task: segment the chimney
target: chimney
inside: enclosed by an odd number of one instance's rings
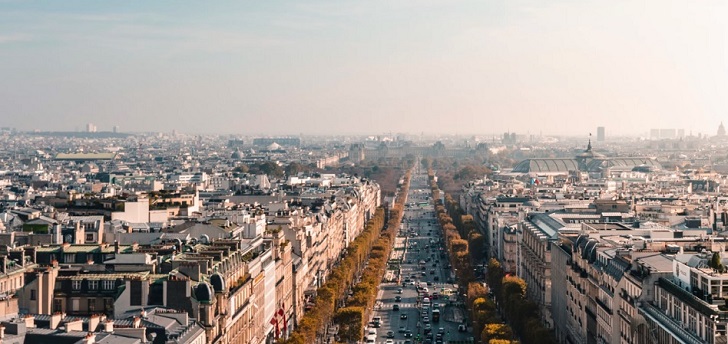
[[[133,320],[133,328],[139,328],[141,324],[141,318],[138,317],[134,317]]]
[[[88,331],[91,332],[96,332],[96,330],[101,320],[101,318],[98,314],[94,314],[89,317],[88,327]]]
[[[92,333],[89,332],[85,337],[83,340],[83,343],[86,344],[94,344],[95,342],[95,338],[96,336]]]
[[[0,325],[0,342],[3,338],[4,340],[5,332],[5,327],[2,325]]]
[[[112,320],[106,320],[106,321],[104,324],[104,332],[110,333],[114,332],[114,321]]]
[[[74,331],[82,331],[83,329],[83,321],[80,319],[76,319],[71,321],[67,321],[65,324],[66,329],[65,331],[66,333]]]
[[[54,330],[57,329],[60,324],[60,323],[64,316],[64,314],[60,312],[55,312],[55,313],[51,315],[50,324],[50,329]]]
[[[52,267],[57,268],[59,264],[57,260],[55,259],[54,258],[51,262]]]
[[[35,320],[34,316],[30,315],[27,315],[23,318],[26,325],[26,328],[34,328],[35,326]]]

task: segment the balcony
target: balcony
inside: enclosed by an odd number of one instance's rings
[[[685,343],[692,344],[699,344],[704,343],[704,341],[692,333],[684,329],[675,321],[663,313],[656,307],[648,303],[644,303],[639,308],[639,312],[662,328],[673,337]]]

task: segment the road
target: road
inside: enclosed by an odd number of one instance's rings
[[[441,232],[437,224],[427,174],[423,172],[413,174],[402,226],[399,232],[390,261],[401,260],[398,270],[396,265],[390,267],[394,270],[387,273],[386,282],[381,284],[375,308],[371,320],[377,317],[381,318],[380,326],[377,330],[377,344],[384,343],[389,339],[395,344],[416,343],[457,343],[473,337],[468,327],[466,332],[458,332],[458,325],[462,324],[465,314],[462,308],[451,303],[457,303],[457,287],[453,284]],[[427,283],[427,291],[432,297],[430,310],[423,309],[422,298],[424,290],[419,290],[415,287]],[[432,315],[435,304],[439,304],[441,319],[437,322],[433,322]],[[453,290],[453,294],[446,300],[442,295],[434,299],[433,293],[443,294],[443,290]],[[443,332],[442,341],[435,339],[438,331]],[[431,333],[425,334],[427,325],[432,327]],[[393,338],[386,337],[389,330],[393,332]],[[407,333],[402,331],[411,331],[412,336],[404,337]],[[394,310],[396,304],[400,310]]]

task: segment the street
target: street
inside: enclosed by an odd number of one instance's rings
[[[423,172],[417,172],[412,175],[402,226],[399,231],[390,260],[390,268],[380,288],[371,321],[379,318],[381,324],[376,329],[377,335],[376,343],[448,343],[463,342],[472,337],[469,327],[466,332],[458,331],[460,326],[463,331],[465,312],[461,306],[462,300],[457,298],[457,288],[448,263],[447,254],[442,235],[437,223],[427,175]],[[368,329],[376,326],[370,322]]]

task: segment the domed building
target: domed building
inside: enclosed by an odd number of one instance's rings
[[[534,177],[539,176],[549,177],[547,176],[567,175],[571,172],[584,172],[604,175],[615,169],[629,171],[636,167],[640,167],[644,170],[656,171],[662,169],[661,164],[655,159],[647,157],[608,157],[592,150],[591,140],[589,140],[587,147],[584,151],[576,155],[573,159],[565,158],[539,158],[527,159],[517,163],[511,171],[512,174],[520,174]]]

